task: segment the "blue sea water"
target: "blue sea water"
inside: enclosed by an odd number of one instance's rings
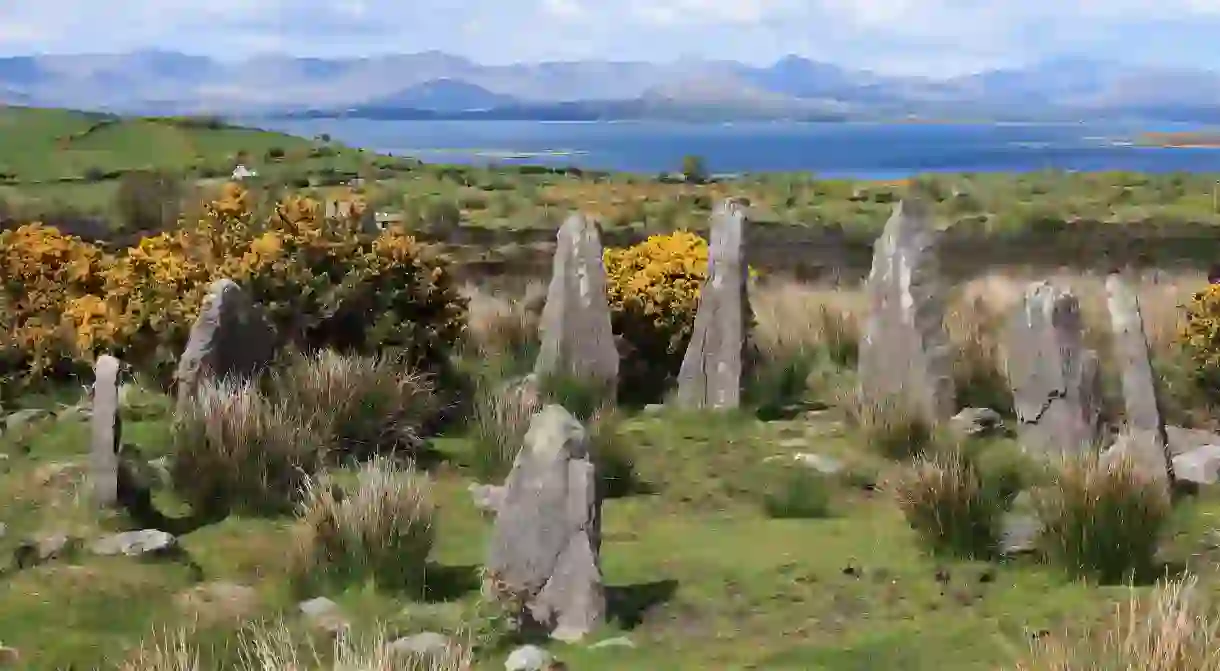
[[[1155,128],[1094,124],[897,124],[875,123],[761,123],[693,124],[657,122],[566,123],[507,121],[377,121],[346,119],[258,122],[259,126],[309,137],[325,133],[346,144],[438,163],[474,163],[537,164],[648,173],[679,170],[684,155],[701,155],[712,173],[807,171],[821,175],[876,179],[895,179],[926,172],[1021,172],[1051,169],[1086,171],[1115,170],[1150,172],[1220,172],[1220,149],[1140,147],[1132,145],[1141,131],[1190,130],[1186,127],[1162,126]]]

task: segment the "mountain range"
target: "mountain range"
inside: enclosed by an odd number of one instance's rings
[[[290,115],[425,118],[615,119],[620,118],[866,120],[909,118],[960,120],[1079,120],[1105,118],[1220,123],[1220,72],[1205,69],[1152,67],[1081,58],[1060,58],[1022,67],[947,78],[890,76],[792,56],[761,66],[722,60],[687,59],[666,63],[598,61],[551,62],[486,66],[441,51],[338,60],[263,54],[232,62],[168,51],[146,50],[120,54],[39,55],[0,58],[0,103],[148,114]]]

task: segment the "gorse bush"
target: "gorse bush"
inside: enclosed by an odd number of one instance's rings
[[[1192,365],[1191,369],[1199,388],[1206,392],[1213,402],[1220,401],[1220,285],[1213,284],[1196,293],[1186,307],[1186,316],[1179,339],[1183,350]]]
[[[19,380],[31,380],[42,376],[73,372],[75,338],[70,325],[69,304],[78,301],[100,301],[104,284],[101,272],[108,262],[101,248],[75,237],[63,235],[53,227],[32,224],[0,232],[0,302],[5,338],[0,344],[0,365],[6,365],[9,373]]]
[[[425,428],[436,418],[438,402],[428,378],[404,368],[392,360],[381,356],[342,355],[330,350],[321,350],[311,355],[296,355],[288,366],[271,374],[273,396],[299,415],[302,421],[312,423],[331,440],[329,455],[334,458],[366,459],[376,454],[405,453],[414,455],[420,446]]]
[[[638,245],[621,249],[606,249],[604,253],[608,296],[614,332],[621,337],[625,348],[620,387],[626,389],[651,389],[660,391],[665,380],[676,373],[692,332],[700,291],[707,274],[708,244],[696,233],[680,231],[667,235],[654,235]]]
[[[924,543],[934,551],[969,558],[985,558],[994,554],[1000,537],[1000,521],[1005,505],[1003,493],[985,483],[977,467],[959,451],[944,451],[931,455],[918,457],[896,480],[894,487],[898,502],[908,522]]]
[[[209,284],[219,278],[233,279],[267,310],[283,341],[306,351],[328,347],[344,352],[385,354],[412,366],[442,366],[465,327],[466,302],[454,284],[448,261],[400,230],[391,229],[372,235],[360,229],[358,208],[346,219],[324,219],[316,202],[298,197],[283,198],[259,218],[254,194],[232,183],[197,215],[174,230],[147,238],[111,256],[92,245],[36,225],[3,233],[0,260],[5,279],[3,290],[14,315],[16,343],[28,376],[36,376],[64,361],[88,362],[97,352],[112,352],[165,382],[187,338]]]
[[[1127,602],[1118,607],[1102,629],[1083,632],[1068,632],[1034,639],[1029,654],[1016,667],[1016,671],[1220,671],[1220,625],[1214,604],[1200,589],[1196,576],[1187,576],[1159,583],[1150,594],[1141,596],[1133,590]]]
[[[1043,527],[1043,550],[1047,557],[1074,575],[1095,578],[1104,583],[1114,583],[1147,577],[1154,569],[1159,542],[1172,512],[1168,490],[1164,483],[1144,473],[1129,458],[1105,459],[1095,454],[1064,459],[1053,481],[1034,490],[1033,503]]]
[[[389,457],[377,457],[359,469],[357,485],[352,491],[344,491],[328,476],[305,479],[303,500],[299,506],[296,573],[304,582],[333,581],[340,585],[372,579],[382,588],[411,590],[422,594],[427,559],[435,538],[434,518],[435,510],[429,478],[412,467],[400,468]]]
[[[199,514],[237,512],[260,513],[289,511],[298,499],[306,479],[321,468],[328,437],[310,422],[306,422],[282,404],[269,401],[249,382],[207,380],[201,385],[192,402],[187,404],[172,430],[173,461],[171,473],[176,493]]]

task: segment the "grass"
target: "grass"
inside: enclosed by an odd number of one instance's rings
[[[1078,579],[1057,555],[989,562],[987,552],[932,552],[925,534],[965,528],[950,545],[975,550],[991,546],[990,515],[1030,483],[1006,439],[966,444],[957,463],[933,449],[913,468],[911,441],[893,440],[894,449],[872,449],[858,407],[838,401],[832,386],[851,379],[835,363],[850,359],[842,347],[859,293],[774,285],[757,302],[799,306],[758,313],[772,339],[764,351],[814,351],[818,364],[806,396],[829,407],[764,421],[751,412],[705,414],[667,409],[593,414],[590,429],[604,472],[628,472],[635,484],[604,502],[602,567],[610,598],[608,626],[594,638],[627,636],[635,648],[547,644],[571,668],[593,671],[630,668],[696,669],[981,671],[1023,664],[1028,671],[1089,669],[1083,662],[1054,666],[1054,658],[1029,646],[1055,639],[1083,651],[1082,627],[1114,633],[1123,650],[1216,649],[1209,613],[1184,607],[1158,620],[1141,615],[1121,630],[1110,625],[1115,607],[1160,593],[1149,587],[1121,585],[1130,571],[1115,571],[1118,580]],[[181,554],[153,560],[95,556],[85,551],[0,575],[0,642],[21,651],[24,668],[104,668],[160,645],[169,664],[200,655],[203,668],[288,668],[384,668],[378,641],[434,630],[463,643],[471,631],[474,670],[502,669],[506,648],[478,587],[491,524],[475,506],[467,487],[510,464],[527,410],[495,415],[507,396],[490,386],[485,428],[431,438],[439,462],[425,475],[383,461],[304,464],[317,479],[300,517],[266,513],[261,505],[235,507],[226,518],[180,529]],[[1220,494],[1205,490],[1167,515],[1119,478],[1072,470],[1040,499],[1044,519],[1070,532],[1101,521],[1106,547],[1140,559],[1142,574],[1194,572],[1200,593],[1220,588],[1219,553],[1211,540]],[[21,540],[53,532],[86,539],[136,524],[123,516],[96,512],[80,497],[88,451],[88,424],[66,412],[0,439],[0,519],[9,529],[0,540],[0,556],[10,556]],[[169,400],[146,390],[128,397],[123,434],[149,458],[172,455],[179,486],[155,491],[157,505],[176,521],[204,497],[180,486],[190,474],[220,473],[226,482],[258,481],[267,460],[293,465],[311,442],[299,426],[258,429],[259,412],[231,413],[216,405],[220,440],[172,426]],[[354,657],[344,657],[310,628],[296,604],[318,595],[334,600],[351,626]],[[965,287],[949,308],[965,322],[979,297],[1003,313],[1022,281],[995,277]],[[1092,333],[1102,345],[1109,327],[1092,309],[1093,278],[1065,278],[1079,287]],[[954,333],[961,344],[993,337],[995,324],[981,315]],[[815,475],[795,463],[799,454],[814,454],[843,464],[837,472]],[[344,580],[299,581],[302,556],[321,572],[343,566]],[[77,393],[20,398],[21,404],[51,407],[76,401]],[[944,526],[911,517],[910,510],[960,513]],[[1173,311],[1149,312],[1148,319],[1167,328]],[[1167,340],[1152,339],[1159,358],[1172,356]],[[1091,496],[1105,500],[1081,515],[1079,501]],[[989,352],[976,358],[979,369],[999,364]],[[277,483],[275,500],[300,501]],[[1166,291],[1163,283],[1144,283],[1145,295]],[[224,447],[263,444],[257,452]],[[835,325],[823,328],[822,305]],[[1181,666],[1132,666],[1177,671]],[[197,491],[216,489],[200,478]],[[780,469],[759,477],[764,464]],[[328,552],[292,552],[327,546]]]

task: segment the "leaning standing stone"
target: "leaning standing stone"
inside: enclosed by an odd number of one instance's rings
[[[1143,472],[1158,477],[1173,481],[1173,470],[1166,429],[1161,411],[1155,374],[1152,368],[1138,295],[1115,273],[1106,279],[1108,302],[1114,338],[1114,353],[1117,358],[1121,377],[1126,419],[1125,440],[1119,442],[1124,451]]]
[[[120,362],[115,357],[104,355],[99,357],[94,366],[95,378],[92,389],[90,476],[95,502],[102,507],[112,507],[118,503],[118,489],[119,467],[118,454],[121,438],[121,426],[119,410]]]
[[[748,265],[744,259],[743,242],[746,217],[740,205],[730,200],[722,203],[712,215],[707,277],[702,287],[693,331],[680,368],[676,401],[680,407],[728,409],[740,406],[741,382],[752,314],[748,302]]]
[[[954,415],[955,398],[949,341],[944,325],[945,303],[936,246],[938,234],[930,206],[918,197],[909,197],[898,204],[875,245],[872,267],[867,281],[869,308],[860,343],[859,368],[861,401],[872,406],[901,408],[918,414],[928,423],[936,425]]]
[[[1013,394],[1020,443],[1027,452],[1046,455],[1077,454],[1096,448],[1101,437],[1101,398],[1098,360],[1094,352],[1085,347],[1083,341],[1083,324],[1078,301],[1073,295],[1045,282],[1030,284],[1021,304],[1009,320],[1006,337],[1007,371]]]
[[[600,561],[600,530],[601,508],[594,465],[589,450],[589,438],[583,426],[559,405],[547,405],[533,417],[522,448],[505,483],[496,518],[487,567],[499,587],[523,598],[529,617],[558,640],[575,641],[589,633],[605,619],[605,604]]]
[[[212,284],[203,304],[200,314],[191,330],[187,345],[182,355],[175,375],[179,408],[191,397],[204,377],[250,376],[273,358],[275,340],[274,331],[261,311],[232,280],[222,279]]]
[[[540,322],[541,347],[535,363],[535,373],[540,377],[554,373],[567,374],[578,378],[599,380],[612,388],[617,382],[619,359],[612,330],[601,244],[597,226],[579,214],[572,214],[558,230],[552,274]]]

